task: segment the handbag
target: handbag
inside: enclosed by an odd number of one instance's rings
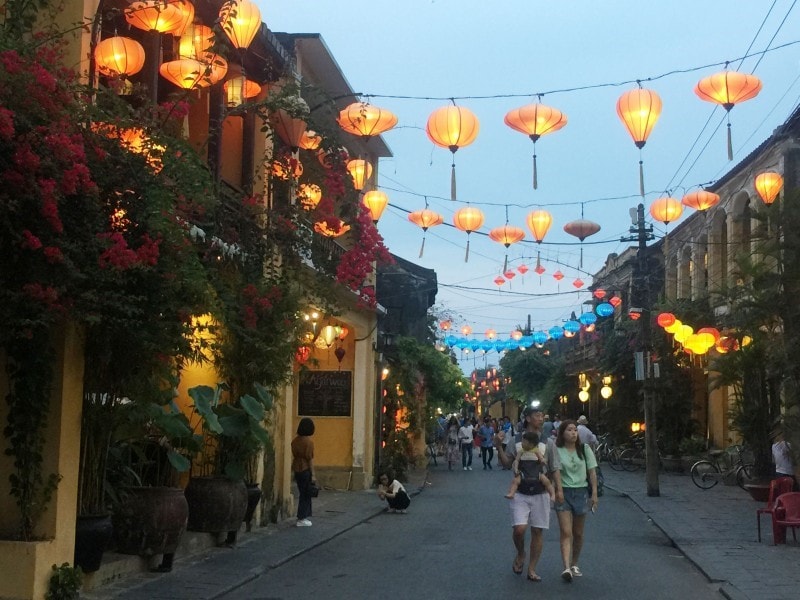
[[[319,496],[319,494],[320,488],[314,483],[310,483],[308,487],[308,493],[310,497],[315,498]]]

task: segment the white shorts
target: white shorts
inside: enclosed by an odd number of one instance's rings
[[[527,495],[517,492],[513,499],[509,499],[509,508],[511,515],[513,526],[522,525],[529,525],[536,528],[545,529],[549,529],[550,511],[550,499],[547,493],[532,495]]]

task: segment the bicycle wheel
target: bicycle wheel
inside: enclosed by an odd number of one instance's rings
[[[754,466],[750,464],[738,466],[736,473],[736,483],[740,488],[744,489],[745,484],[749,483],[753,480],[754,472]]]
[[[641,449],[630,448],[623,451],[619,457],[619,461],[622,467],[626,471],[634,471],[639,469],[641,459],[643,455]]]
[[[615,447],[609,452],[608,456],[608,460],[609,464],[613,470],[619,471],[624,470],[622,466],[619,459],[620,458],[621,450]]]
[[[709,489],[715,486],[719,481],[719,477],[717,476],[720,472],[718,467],[708,460],[700,460],[693,465],[690,472],[693,483],[702,489]]]

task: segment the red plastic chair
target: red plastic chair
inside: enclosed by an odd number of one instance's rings
[[[791,527],[795,543],[797,541],[795,529],[800,527],[800,492],[791,492],[780,495],[775,502],[773,521],[773,534],[774,544],[786,542],[786,529]]]
[[[765,507],[757,508],[757,521],[758,541],[761,542],[761,531],[760,518],[762,514],[769,514],[774,522],[774,506],[776,498],[785,493],[792,491],[794,480],[790,477],[781,477],[771,481],[767,503]]]

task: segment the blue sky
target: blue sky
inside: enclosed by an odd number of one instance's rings
[[[618,96],[641,82],[658,93],[663,101],[663,113],[643,151],[646,190],[645,207],[668,191],[677,198],[698,185],[716,180],[751,151],[787,118],[800,99],[800,9],[793,0],[583,1],[376,0],[358,4],[321,0],[259,1],[263,19],[273,31],[320,33],[355,91],[373,96],[370,102],[393,111],[400,119],[397,127],[383,136],[395,157],[381,161],[379,185],[397,208],[388,208],[378,226],[391,252],[437,272],[439,283],[438,304],[480,335],[490,327],[506,335],[530,315],[534,328],[548,328],[579,312],[589,293],[576,291],[571,282],[578,276],[588,284],[609,255],[628,246],[619,241],[630,225],[629,209],[639,204],[638,151],[614,111]],[[526,241],[509,248],[511,265],[535,266],[537,249],[547,270],[540,278],[531,271],[499,289],[493,282],[503,266],[504,248],[487,237],[471,234],[470,262],[464,263],[465,233],[444,225],[428,230],[424,258],[417,258],[423,233],[407,220],[407,212],[424,208],[426,195],[430,206],[451,223],[454,211],[469,201],[487,214],[483,233],[508,221],[526,230]],[[429,114],[453,98],[477,114],[482,128],[475,143],[456,152],[459,203],[449,201],[450,152],[433,145],[423,132]],[[702,101],[692,92],[697,80],[722,70],[727,60],[731,69],[756,74],[764,84],[760,95],[731,110],[734,161],[727,161],[724,110]],[[507,127],[502,120],[508,110],[537,101],[539,92],[545,94],[540,101],[567,114],[567,126],[537,142],[539,189],[532,189],[532,141]],[[603,227],[583,245],[583,270],[578,269],[580,245],[562,230],[565,223],[580,218],[582,202],[585,216]],[[553,226],[538,249],[524,224],[527,213],[540,207],[553,214]],[[470,356],[462,365],[465,369],[498,363],[496,353],[483,358]],[[558,268],[566,275],[559,284],[551,276]],[[665,227],[655,222],[659,236]]]

